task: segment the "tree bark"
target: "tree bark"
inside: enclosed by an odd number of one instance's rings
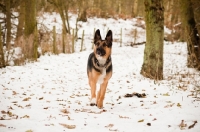
[[[200,69],[200,0],[191,0],[193,9],[194,16],[195,22],[196,23],[195,28],[197,29],[198,35],[196,36],[197,38],[197,45],[196,49],[197,47],[197,52],[198,66],[197,67],[199,71]]]
[[[19,21],[18,25],[17,26],[17,32],[16,39],[17,39],[23,35],[23,30],[25,19],[25,1],[23,0],[21,0],[20,8],[18,21]]]
[[[6,45],[8,49],[10,47],[11,37],[11,10],[10,12],[11,1],[9,0],[5,0],[6,6],[6,27],[7,31],[6,36]]]
[[[1,23],[0,26],[0,68],[7,66],[5,64],[4,56],[3,47],[1,35]]]
[[[141,70],[141,74],[144,76],[152,79],[161,80],[163,79],[163,49],[164,29],[164,13],[163,0],[145,0],[145,11],[146,31],[146,41],[144,53],[144,57],[143,64]]]
[[[36,27],[36,0],[25,0],[25,35],[26,37],[34,33],[34,31]]]
[[[38,49],[34,49],[38,46],[34,45],[36,44],[37,35],[35,35],[36,27],[37,29],[36,18],[36,4],[37,0],[25,0],[25,41],[26,39],[24,46],[24,50],[25,58],[30,58],[28,59],[36,58],[35,54],[34,53]]]
[[[199,36],[196,34],[198,34],[196,26],[196,21],[195,23],[194,15],[192,7],[192,4],[190,0],[181,0],[180,3],[181,12],[182,16],[182,21],[185,28],[186,33],[187,47],[188,51],[187,62],[187,66],[193,68],[197,68],[199,64],[199,58],[200,56],[198,52],[198,47],[199,43],[198,42]]]

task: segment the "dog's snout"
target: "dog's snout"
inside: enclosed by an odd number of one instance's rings
[[[104,49],[100,47],[98,49],[97,47],[96,53],[101,56],[104,56],[106,53]]]

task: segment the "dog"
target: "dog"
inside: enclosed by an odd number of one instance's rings
[[[108,82],[112,75],[112,70],[113,70],[111,57],[112,45],[113,38],[112,37],[112,32],[110,29],[107,33],[105,40],[102,40],[99,28],[98,30],[96,30],[94,37],[94,51],[89,55],[88,60],[87,67],[87,71],[88,79],[91,90],[91,96],[90,105],[92,106],[96,105],[99,109],[103,108],[103,102],[105,95]],[[101,85],[96,98],[96,85],[97,83]]]

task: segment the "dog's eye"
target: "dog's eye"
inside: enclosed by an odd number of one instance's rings
[[[105,43],[103,43],[103,47],[107,46],[107,44]]]
[[[99,46],[99,42],[98,42],[94,44],[97,46]]]

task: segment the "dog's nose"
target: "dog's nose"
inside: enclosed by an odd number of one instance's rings
[[[104,49],[102,48],[97,48],[97,49],[96,53],[101,56],[104,56],[106,54]]]

